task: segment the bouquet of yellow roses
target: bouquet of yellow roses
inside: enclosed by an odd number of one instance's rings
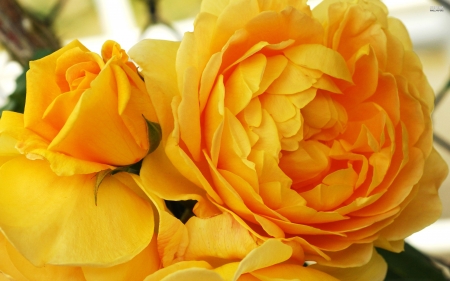
[[[27,77],[27,97],[24,114],[4,111],[0,123],[0,280],[124,280],[128,281],[185,280],[286,280],[323,281],[384,280],[389,267],[380,252],[402,252],[406,237],[434,222],[440,215],[441,206],[437,191],[448,172],[447,166],[433,147],[431,115],[434,105],[434,94],[423,72],[406,30],[399,20],[387,17],[387,8],[378,0],[339,1],[325,0],[312,11],[304,0],[203,0],[193,31],[185,34],[180,42],[143,40],[126,53],[117,42],[105,41],[100,55],[92,52],[76,40],[42,59],[31,62]]]

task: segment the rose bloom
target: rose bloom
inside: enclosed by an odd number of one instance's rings
[[[118,44],[112,41],[106,41],[102,49],[102,57],[88,50],[76,40],[44,59],[31,62],[30,69],[27,73],[27,97],[24,115],[24,126],[30,134],[23,138],[20,149],[31,156],[48,159],[57,174],[70,174],[79,170],[84,173],[115,166],[128,165],[138,162],[147,154],[149,147],[145,117],[150,120],[155,120],[153,109],[143,83],[137,73],[134,65],[128,61],[128,57]],[[56,167],[56,162],[64,163]]]
[[[152,239],[154,228],[152,204],[135,182],[131,174],[121,173],[105,177],[99,187],[96,178],[97,172],[120,165],[133,164],[145,156],[149,148],[149,143],[145,118],[151,120],[155,118],[145,86],[133,64],[129,63],[127,56],[117,43],[108,40],[103,46],[102,57],[89,51],[76,40],[60,50],[42,59],[30,63],[30,69],[27,75],[27,100],[24,114],[4,112],[0,121],[0,229],[10,243],[28,260],[35,266],[42,266],[46,264],[81,266],[112,266],[129,261],[144,250]],[[98,194],[93,191],[98,187]]]
[[[162,198],[173,200],[199,199],[194,212],[200,217],[209,217],[221,211],[230,213],[256,236],[265,239],[273,237],[302,246],[308,259],[340,267],[354,266],[366,263],[372,255],[374,245],[394,251],[402,251],[404,238],[430,224],[439,217],[441,208],[437,190],[447,173],[447,167],[432,146],[432,129],[430,115],[433,109],[434,94],[423,73],[421,63],[413,51],[410,39],[402,23],[387,16],[387,8],[379,1],[324,1],[311,12],[305,1],[221,0],[204,0],[192,32],[186,33],[181,43],[150,40],[143,41],[130,50],[130,57],[140,65],[163,132],[164,151],[158,151],[144,160],[141,176],[150,188]]]

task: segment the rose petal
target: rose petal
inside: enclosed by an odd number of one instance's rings
[[[30,62],[30,69],[27,73],[27,101],[25,107],[25,118],[24,123],[26,128],[30,128],[34,131],[38,133],[43,137],[49,140],[56,135],[57,131],[45,122],[42,122],[42,117],[49,104],[61,93],[61,91],[55,79],[55,71],[57,63],[57,59],[66,52],[74,48],[78,48],[85,52],[89,52],[79,41],[75,40],[59,50],[40,60]],[[42,83],[42,81],[46,81],[46,83]],[[45,92],[45,95],[40,94]]]
[[[403,239],[436,221],[440,216],[442,209],[442,204],[438,193],[438,189],[443,181],[448,176],[448,166],[446,166],[444,161],[434,148],[430,155],[426,160],[424,166],[424,172],[416,187],[418,190],[417,194],[390,226],[381,231],[382,236],[383,236],[390,240],[398,240]],[[414,224],[409,223],[414,220]]]
[[[175,65],[170,62],[174,61],[180,43],[160,40],[143,40],[131,48],[128,52],[130,56],[140,67],[145,78],[147,90],[151,94],[152,103],[158,105],[155,109],[161,127],[165,128],[162,132],[163,136],[162,140],[164,143],[173,129],[173,118],[170,104],[174,95],[178,95],[178,91],[177,84],[172,82],[177,80],[177,75],[175,71]],[[153,67],[157,64],[157,68]]]
[[[203,260],[210,263],[214,261],[214,258],[220,258],[230,260],[239,260],[244,258],[249,252],[257,247],[257,243],[251,234],[246,229],[233,219],[230,214],[225,213],[214,217],[206,219],[193,217],[186,223],[186,227],[189,234],[189,244],[186,250],[185,258],[188,260]]]
[[[157,247],[156,236],[154,236],[151,242],[144,250],[127,262],[110,267],[84,267],[82,268],[86,281],[120,281],[124,280],[131,281],[141,281],[150,274],[156,271],[160,268],[160,262]]]
[[[343,268],[333,267],[329,267],[317,265],[310,266],[313,268],[329,274],[337,278],[342,281],[365,281],[367,280],[380,281],[384,280],[387,270],[387,265],[383,258],[374,250],[372,257],[368,263],[362,266],[358,267]]]
[[[37,281],[46,281],[50,280],[61,281],[80,281],[85,280],[83,273],[79,267],[65,266],[59,266],[47,265],[43,267],[36,267],[33,265],[18,252],[6,239],[1,233],[0,236],[0,277],[2,272],[6,274],[18,281],[26,281],[30,280]],[[10,281],[9,278],[4,280]]]
[[[50,264],[93,265],[115,265],[129,260],[140,252],[147,246],[151,239],[154,225],[152,208],[149,202],[143,200],[122,183],[112,176],[104,179],[97,194],[98,202],[96,207],[94,199],[95,175],[79,175],[68,177],[58,177],[50,169],[46,161],[38,160],[33,161],[20,157],[3,164],[0,170],[2,180],[0,187],[2,195],[0,199],[0,226],[10,240],[26,258],[36,265]]]
[[[161,269],[150,275],[145,278],[144,281],[151,281],[186,280],[190,280],[194,281],[199,280],[200,277],[206,277],[202,280],[216,280],[223,281],[218,274],[217,274],[206,269],[211,269],[211,266],[207,262],[203,261],[182,261]],[[218,279],[208,279],[210,278],[220,278]]]

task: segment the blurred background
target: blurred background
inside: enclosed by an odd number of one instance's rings
[[[99,53],[103,42],[108,39],[116,40],[126,50],[142,39],[147,38],[174,40],[180,40],[184,32],[193,30],[193,18],[198,13],[201,0],[27,0],[0,0],[0,47],[0,107],[5,105],[7,109],[14,110],[23,106],[24,101],[20,97],[24,90],[24,73],[27,68],[27,59],[35,59],[51,52],[76,38],[92,51]],[[450,2],[425,0],[385,0],[391,16],[399,18],[406,26],[412,39],[415,50],[422,62],[424,71],[437,96],[435,109],[433,116],[436,148],[450,165]],[[450,263],[450,176],[441,187],[440,192],[443,203],[443,211],[441,219],[434,224],[407,239],[414,246],[427,253]],[[34,31],[37,37],[23,43],[19,34]],[[308,0],[310,6],[315,7],[321,0]],[[5,19],[12,14],[16,15],[12,22]]]

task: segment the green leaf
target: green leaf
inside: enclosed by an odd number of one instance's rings
[[[161,126],[157,123],[148,120],[144,118],[147,123],[147,129],[149,140],[150,147],[148,153],[149,154],[153,152],[159,145],[162,137],[162,133]]]
[[[388,272],[385,281],[413,281],[411,280],[420,281],[448,281],[441,269],[438,268],[431,258],[422,253],[410,245],[405,242],[405,250],[400,253],[394,253],[383,249],[377,248],[378,253],[383,256],[388,265]]]

